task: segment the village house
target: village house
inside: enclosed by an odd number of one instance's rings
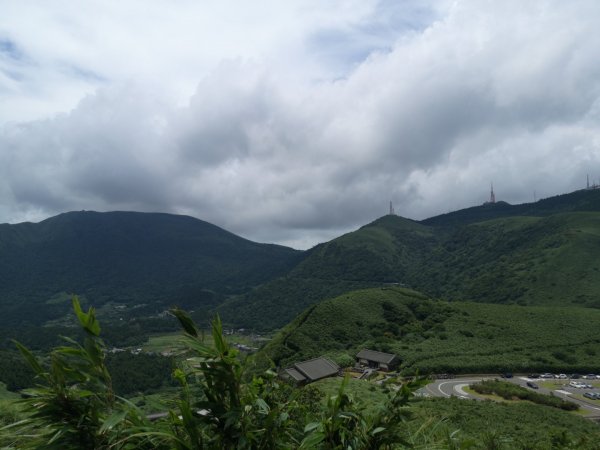
[[[294,364],[292,367],[284,369],[281,374],[282,378],[290,379],[296,383],[301,385],[310,383],[327,377],[336,376],[339,374],[340,370],[339,366],[327,358],[321,357]]]
[[[358,364],[372,368],[384,371],[394,370],[399,365],[400,359],[394,354],[387,353],[366,349],[362,349],[356,356]]]

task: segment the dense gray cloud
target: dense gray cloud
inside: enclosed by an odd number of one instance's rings
[[[56,16],[32,6],[26,10],[49,28],[47,34],[0,23],[0,97],[6,100],[0,110],[0,222],[40,218],[73,209],[162,211],[191,214],[254,240],[282,243],[304,248],[364,224],[384,214],[391,199],[398,214],[417,219],[484,202],[493,181],[498,198],[515,204],[584,187],[588,172],[594,182],[600,179],[600,36],[600,7],[593,1],[484,2],[467,0],[450,3],[396,2],[299,2],[286,9],[273,2],[269,20],[258,13],[209,3],[202,11],[189,1],[163,11],[163,2],[154,2],[138,16],[109,2],[97,8],[98,26],[81,15],[59,11],[70,19],[58,27]],[[8,2],[15,18],[25,15],[17,3]],[[117,48],[119,39],[130,54],[129,61]],[[99,37],[102,31],[114,31],[105,44]],[[208,28],[199,33],[190,16]],[[158,35],[136,32],[149,30],[155,23]]]

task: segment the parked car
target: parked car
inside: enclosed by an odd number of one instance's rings
[[[529,381],[525,384],[527,384],[527,386],[533,389],[538,389],[539,387],[536,383]]]
[[[585,375],[581,378],[588,379],[597,379],[597,376],[594,374],[588,374],[586,375]]]
[[[509,372],[506,372],[500,375],[502,376],[500,377],[505,378],[513,378],[513,374]]]
[[[540,375],[540,378],[554,378],[554,375],[550,373],[544,373]]]
[[[579,374],[571,374],[570,377],[572,379],[580,379],[581,377],[581,375]]]
[[[587,392],[583,394],[584,396],[585,397],[594,400],[598,400],[600,399],[600,395],[599,393]]]
[[[567,375],[565,374],[557,374],[553,376],[555,377],[553,378],[560,379],[567,379]]]
[[[586,386],[586,384],[579,382],[575,381],[571,381],[569,384],[570,387],[577,388],[585,388]]]

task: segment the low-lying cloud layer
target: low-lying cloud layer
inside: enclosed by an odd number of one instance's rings
[[[254,240],[306,247],[366,223],[386,213],[390,199],[399,215],[417,219],[484,202],[488,196],[492,181],[498,198],[515,204],[584,187],[588,172],[592,181],[600,180],[600,34],[600,5],[593,1],[482,2],[462,1],[425,8],[419,4],[387,2],[344,4],[299,3],[287,9],[274,2],[268,24],[260,14],[214,6],[194,11],[209,30],[190,32],[190,11],[177,15],[176,6],[157,1],[127,28],[120,11],[116,5],[103,9],[92,37],[57,13],[29,12],[49,29],[23,31],[0,22],[0,97],[6,99],[0,111],[0,222],[38,219],[63,211],[78,209],[160,211],[191,214]],[[128,61],[116,49],[115,37],[108,37],[104,47],[96,33],[114,31],[131,54]],[[133,38],[131,34],[153,24],[168,35]],[[181,39],[194,39],[193,49],[180,50]],[[11,11],[18,20],[25,13],[14,3]],[[218,19],[228,26],[219,34]],[[62,50],[51,49],[53,38]],[[60,35],[69,31],[73,42]]]

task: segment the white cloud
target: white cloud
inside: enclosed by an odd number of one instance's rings
[[[538,198],[582,187],[587,173],[600,177],[600,139],[598,131],[600,76],[598,25],[600,9],[593,1],[561,2],[501,2],[460,1],[424,7],[422,3],[368,2],[271,2],[245,9],[228,2],[87,2],[87,10],[70,8],[65,4],[6,2],[12,21],[0,21],[0,82],[0,122],[6,122],[0,133],[0,221],[15,221],[39,217],[71,209],[136,209],[188,213],[253,239],[305,247],[368,222],[385,213],[391,199],[400,215],[420,218],[479,203],[487,198],[490,181],[494,183],[498,198],[514,202],[531,201],[534,189]]]

